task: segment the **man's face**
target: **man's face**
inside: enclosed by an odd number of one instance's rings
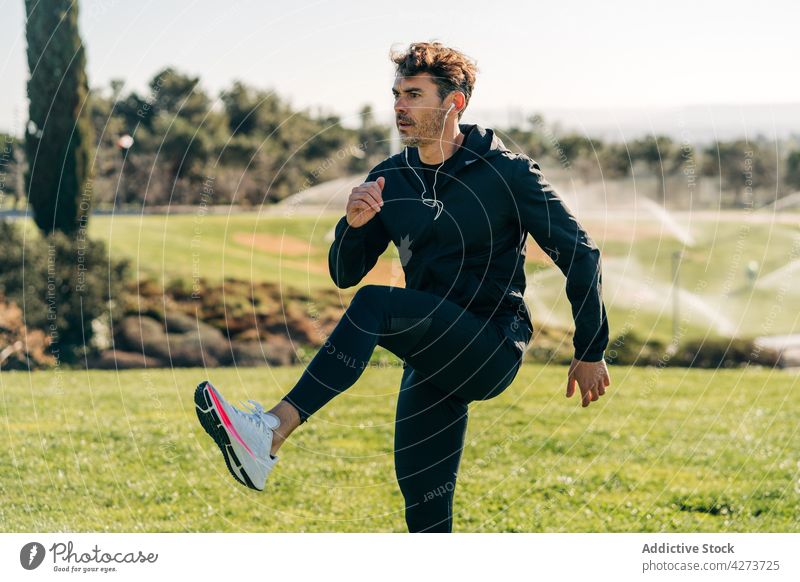
[[[433,140],[438,140],[443,132],[445,117],[444,113],[443,102],[438,95],[437,87],[429,73],[421,73],[415,76],[407,77],[397,76],[392,89],[395,101],[394,106],[396,122],[402,143],[407,146],[414,147]]]

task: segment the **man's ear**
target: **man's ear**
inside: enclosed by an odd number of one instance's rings
[[[455,91],[454,94],[453,102],[455,106],[456,111],[460,112],[464,109],[466,101],[465,95],[460,91]]]

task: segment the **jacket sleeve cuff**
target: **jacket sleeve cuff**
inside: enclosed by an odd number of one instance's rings
[[[580,353],[577,349],[574,356],[577,360],[585,362],[598,362],[604,359],[604,350],[600,351],[588,351]]]

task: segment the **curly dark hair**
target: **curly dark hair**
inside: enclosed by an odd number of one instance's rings
[[[412,76],[422,73],[427,73],[431,75],[438,88],[438,95],[442,101],[451,91],[461,91],[465,97],[464,107],[457,113],[460,120],[470,100],[475,82],[478,69],[476,62],[471,59],[458,50],[445,46],[439,42],[417,42],[409,45],[408,49],[400,52],[390,51],[390,59],[395,63],[397,75],[406,76]]]

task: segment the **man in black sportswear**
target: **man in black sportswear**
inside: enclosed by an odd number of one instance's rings
[[[571,398],[578,383],[584,408],[604,394],[611,381],[603,358],[610,334],[602,294],[601,258],[599,249],[545,179],[538,164],[526,155],[509,151],[491,129],[458,123],[472,95],[476,68],[462,53],[435,43],[417,43],[392,58],[398,69],[393,89],[396,121],[405,149],[373,167],[363,184],[352,190],[344,217],[338,222],[329,255],[330,274],[337,287],[348,288],[360,283],[392,241],[398,248],[407,286],[365,285],[357,291],[344,316],[291,391],[270,412],[281,420],[270,447],[273,456],[287,436],[319,409],[358,380],[377,344],[401,357],[404,369],[398,398],[394,442],[396,475],[405,500],[405,517],[410,532],[452,532],[454,489],[466,431],[469,402],[496,397],[512,383],[534,331],[524,296],[526,285],[524,265],[528,233],[566,275],[566,291],[575,320],[574,359],[569,369],[566,396]]]

